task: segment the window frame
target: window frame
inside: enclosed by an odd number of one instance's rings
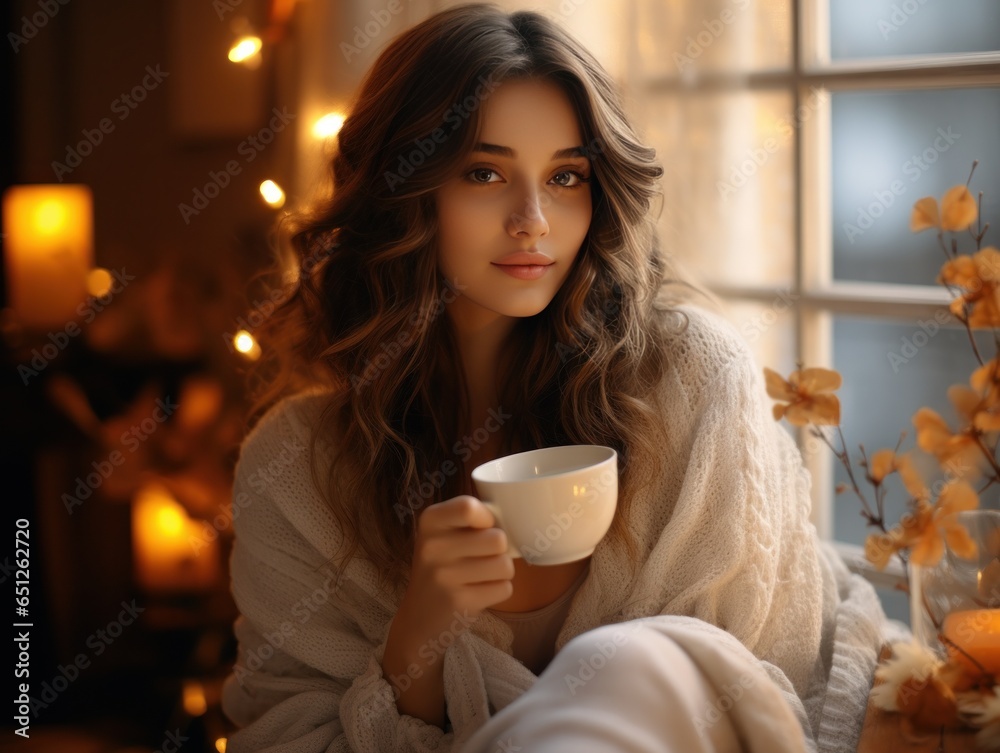
[[[790,311],[796,353],[804,364],[832,368],[833,315],[843,313],[890,319],[931,318],[949,304],[950,296],[941,287],[896,284],[837,281],[832,278],[831,123],[831,96],[819,97],[815,111],[794,129],[792,148],[793,193],[798,197],[793,215],[794,263],[791,292],[798,302]],[[721,91],[781,91],[790,94],[793,114],[817,88],[828,95],[840,91],[1000,87],[1000,51],[831,61],[829,53],[829,0],[789,0],[791,31],[791,59],[787,70],[700,73],[694,91],[699,94]],[[798,444],[813,480],[811,518],[821,539],[833,541],[840,551],[857,554],[861,547],[833,539],[834,457],[811,446],[818,442],[804,430],[797,430]],[[639,82],[640,93],[657,94],[691,90],[692,85],[677,74],[642,78],[638,53],[633,44],[627,60],[628,80]],[[774,300],[774,286],[758,285],[742,286],[707,284],[708,289],[725,301],[767,304]],[[637,3],[629,3],[631,29],[637,30]]]

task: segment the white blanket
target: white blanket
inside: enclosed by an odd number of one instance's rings
[[[580,750],[589,753],[663,753],[668,750],[686,753],[803,753],[806,744],[800,723],[782,695],[752,653],[730,634],[697,618],[661,615],[631,620],[586,631],[562,648],[531,689],[481,726],[461,753],[498,753],[502,752],[561,753]]]
[[[662,452],[667,467],[638,492],[630,522],[640,542],[642,565],[630,581],[623,552],[606,540],[595,549],[588,577],[576,594],[556,647],[597,626],[646,617],[688,615],[724,629],[751,651],[791,707],[806,734],[808,751],[855,751],[879,648],[890,631],[873,588],[858,576],[849,574],[831,547],[820,543],[809,520],[809,478],[793,440],[772,418],[759,368],[735,330],[719,316],[686,305],[690,327],[674,337],[669,354],[671,366],[657,394],[667,432]],[[235,542],[231,562],[233,595],[242,614],[235,627],[241,645],[238,661],[224,688],[223,709],[243,729],[230,738],[229,751],[359,752],[458,751],[489,716],[519,698],[538,678],[510,655],[511,630],[488,612],[467,627],[459,622],[443,656],[446,703],[451,727],[446,731],[398,712],[380,665],[387,632],[399,600],[380,591],[372,564],[356,558],[338,576],[328,564],[342,537],[334,518],[312,485],[306,450],[311,422],[325,397],[320,392],[287,399],[266,415],[244,442],[233,491]]]

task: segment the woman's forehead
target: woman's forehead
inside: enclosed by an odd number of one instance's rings
[[[487,146],[482,151],[501,157],[514,159],[527,158],[559,159],[571,156],[562,152],[582,146],[582,134],[575,107],[566,92],[554,82],[543,79],[529,79],[506,82],[497,88],[484,102],[482,128],[476,147]]]

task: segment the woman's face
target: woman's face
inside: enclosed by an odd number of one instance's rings
[[[539,313],[551,302],[567,276],[589,228],[592,212],[590,160],[579,153],[584,143],[574,106],[559,86],[542,78],[504,82],[484,100],[482,141],[462,165],[460,173],[439,189],[436,196],[440,230],[438,266],[441,274],[461,292],[448,308],[453,320],[475,327],[502,317],[528,317]],[[506,258],[519,253],[528,255],[521,258]]]

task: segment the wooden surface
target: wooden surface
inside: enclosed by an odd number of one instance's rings
[[[967,753],[980,752],[975,743],[975,730],[945,731],[942,748],[941,732],[905,731],[903,724],[904,718],[899,714],[878,709],[869,699],[865,719],[856,753]],[[886,645],[880,657],[880,661],[887,659],[892,650]]]

